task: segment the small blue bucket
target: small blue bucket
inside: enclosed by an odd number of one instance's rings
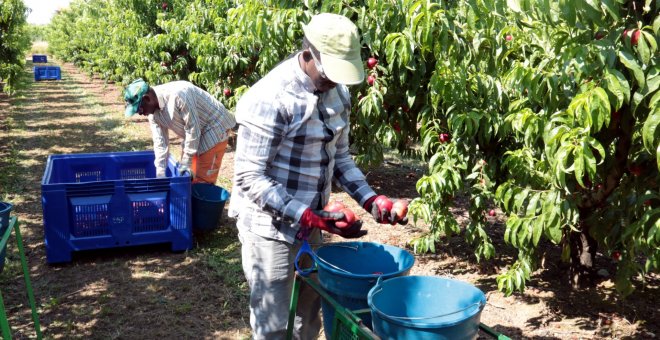
[[[10,214],[13,207],[13,205],[9,203],[0,201],[0,239],[3,237],[9,225]],[[4,269],[6,253],[6,244],[0,251],[0,271],[1,273]]]
[[[400,248],[383,244],[367,242],[341,242],[321,246],[316,251],[315,258],[318,268],[318,277],[320,285],[342,306],[352,311],[364,310],[368,312],[358,315],[363,321],[365,325],[371,328],[371,317],[367,300],[367,296],[370,290],[376,283],[379,278],[385,279],[408,274],[414,263],[414,256],[409,252]],[[334,314],[334,309],[330,303],[322,299],[323,322],[326,338],[331,339]]]
[[[379,281],[370,291],[368,295],[368,302],[372,315],[374,332],[383,339],[475,339],[478,334],[481,313],[486,303],[485,295],[480,289],[468,283],[457,280],[430,276],[408,276]]]
[[[192,185],[192,196],[191,200],[192,206],[192,224],[193,230],[205,232],[217,228],[224,206],[230,195],[228,191],[212,184],[202,183],[196,183]]]

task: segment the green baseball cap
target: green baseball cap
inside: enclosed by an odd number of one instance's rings
[[[308,24],[302,26],[305,36],[314,47],[320,52],[321,58],[320,62],[323,66],[324,71],[329,79],[336,83],[347,85],[353,85],[361,83],[364,79],[364,68],[360,52],[361,46],[357,26],[347,18],[341,15],[328,13],[324,13],[313,16]]]
[[[148,92],[149,86],[143,79],[140,78],[135,80],[130,84],[126,88],[124,92],[124,99],[127,103],[125,113],[125,117],[130,117],[136,113],[140,105],[145,94]]]

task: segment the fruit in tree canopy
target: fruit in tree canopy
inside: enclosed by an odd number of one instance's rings
[[[493,209],[491,209],[488,213],[489,217],[490,215],[491,217],[496,215],[496,211]]]
[[[639,29],[635,30],[634,30],[631,36],[631,43],[634,47],[635,46],[639,43],[638,42],[641,32],[641,30],[637,30]]]
[[[357,218],[355,214],[350,209],[346,208],[343,208],[338,211],[344,214],[344,219],[339,221],[335,222],[335,226],[339,228],[346,228],[351,226],[356,222]]]
[[[367,82],[369,85],[373,85],[375,81],[375,76],[371,75],[370,74],[367,78]]]
[[[450,141],[450,137],[449,134],[445,133],[443,133],[439,135],[439,139],[442,143],[446,143]]]
[[[507,40],[505,41],[511,41],[513,39],[512,35],[506,35],[505,39]]]
[[[373,69],[378,63],[378,60],[376,58],[372,57],[370,57],[367,61],[367,65],[369,69]]]
[[[617,262],[619,261],[621,257],[621,253],[618,251],[614,251],[611,256],[613,260]]]
[[[223,93],[225,97],[229,97],[231,94],[231,89],[229,88],[224,88]]]
[[[641,166],[637,165],[631,165],[629,168],[630,173],[634,176],[636,176],[636,177],[641,175],[643,170]]]

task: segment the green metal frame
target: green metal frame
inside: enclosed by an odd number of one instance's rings
[[[291,302],[287,328],[287,340],[291,340],[293,335],[293,327],[298,300],[299,291],[302,283],[308,284],[324,299],[332,305],[335,310],[335,316],[333,322],[333,340],[338,339],[340,327],[348,328],[354,339],[366,340],[371,339],[381,339],[362,323],[362,320],[356,315],[369,312],[369,309],[352,311],[345,308],[338,303],[329,295],[325,292],[326,291],[310,278],[300,275],[296,271],[296,278],[293,285]],[[509,337],[496,331],[481,322],[479,328],[487,334],[498,340],[511,340]]]
[[[310,278],[299,275],[297,271],[292,291],[292,295],[287,330],[287,335],[286,339],[293,339],[293,327],[297,306],[300,287],[302,283],[309,285],[312,288],[325,300],[332,305],[335,311],[333,322],[333,335],[332,340],[339,339],[340,329],[348,330],[353,335],[353,339],[367,340],[372,339],[381,339],[362,323],[362,320],[355,314],[366,312],[362,310],[356,311],[351,311],[345,308],[338,303],[329,295],[315,282]]]
[[[36,333],[37,339],[40,340],[43,338],[41,331],[34,295],[31,283],[24,249],[18,221],[16,217],[11,217],[8,227],[0,241],[0,249],[2,249],[6,246],[12,230],[14,230],[16,235],[16,241],[20,256],[28,298],[30,304],[34,326]],[[11,328],[9,324],[1,292],[0,293],[0,328],[2,332],[2,338],[7,340],[12,339],[11,332]]]

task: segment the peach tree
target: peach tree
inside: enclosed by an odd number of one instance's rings
[[[479,260],[494,257],[496,248],[487,230],[492,224],[488,202],[494,201],[507,216],[503,240],[517,250],[517,259],[498,279],[499,288],[508,294],[523,289],[543,257],[542,244],[553,244],[562,248],[562,258],[571,263],[571,278],[576,286],[594,274],[594,259],[598,251],[618,262],[616,286],[624,294],[632,292],[632,277],[658,270],[660,255],[660,199],[658,187],[660,160],[660,93],[660,67],[656,44],[660,25],[656,1],[558,1],[511,0],[434,3],[426,1],[388,2],[368,2],[369,10],[357,11],[365,42],[380,61],[370,72],[376,79],[362,94],[356,131],[371,130],[385,143],[403,149],[418,135],[421,147],[416,154],[429,161],[429,173],[416,183],[420,196],[410,207],[415,217],[431,223],[430,233],[411,242],[417,251],[435,251],[441,237],[463,232]],[[469,221],[463,231],[450,210],[458,193],[469,197]],[[372,124],[379,120],[391,124]]]
[[[21,0],[8,0],[0,2],[0,91],[10,93],[15,85],[19,75],[23,70],[25,55],[30,45],[30,38],[26,21],[28,13],[28,9]]]

